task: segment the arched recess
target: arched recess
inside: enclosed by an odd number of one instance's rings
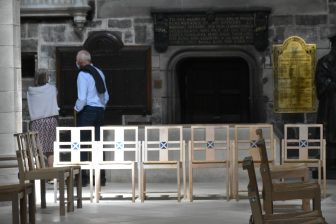
[[[179,81],[177,67],[180,61],[190,58],[240,58],[247,62],[248,67],[249,77],[249,92],[248,101],[250,110],[249,119],[249,123],[256,122],[260,122],[264,120],[265,109],[263,109],[262,96],[262,86],[260,74],[261,74],[260,69],[256,60],[254,56],[249,52],[242,49],[227,49],[205,50],[193,50],[185,49],[187,50],[182,50],[174,54],[170,59],[167,66],[167,108],[166,108],[169,113],[167,113],[167,123],[184,123],[181,119],[181,94],[179,90]]]

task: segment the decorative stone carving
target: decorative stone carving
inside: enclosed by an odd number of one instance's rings
[[[47,0],[21,0],[21,17],[73,17],[76,32],[77,31],[81,31],[84,27],[86,20],[87,13],[91,8],[88,3],[88,0],[55,0],[51,1]]]

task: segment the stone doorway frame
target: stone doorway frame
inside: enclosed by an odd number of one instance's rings
[[[172,53],[171,51],[166,53],[171,54],[167,62],[166,73],[167,93],[166,102],[166,114],[163,114],[164,123],[172,124],[181,123],[180,92],[179,94],[176,66],[180,60],[193,57],[239,57],[243,59],[247,62],[249,69],[249,75],[250,93],[249,102],[251,123],[257,123],[265,120],[265,110],[261,110],[265,107],[262,100],[263,99],[262,76],[262,71],[260,65],[257,61],[257,55],[261,54],[251,47],[247,46],[241,47],[215,47],[211,46],[210,48],[192,48],[180,49]]]

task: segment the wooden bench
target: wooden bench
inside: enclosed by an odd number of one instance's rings
[[[0,184],[0,201],[11,201],[12,205],[12,224],[27,224],[27,198],[28,196],[29,212],[29,224],[35,224],[35,213],[36,209],[35,200],[34,187],[34,183],[25,183],[21,184],[20,183],[16,184]],[[0,169],[8,169],[17,168],[17,159],[15,155],[0,155]],[[15,161],[15,164],[12,162]]]
[[[247,170],[249,178],[248,187],[247,185],[248,192],[248,196],[252,213],[250,217],[250,224],[285,224],[294,223],[292,224],[300,223],[323,224],[327,223],[322,216],[321,212],[317,210],[308,212],[294,212],[292,211],[287,213],[277,214],[262,214],[262,208],[260,200],[259,193],[255,171],[254,163],[252,157],[245,157],[243,163],[243,169]]]
[[[19,175],[20,183],[22,184],[27,180],[32,182],[36,180],[40,180],[41,188],[41,207],[46,209],[46,181],[51,180],[56,178],[59,185],[59,193],[60,215],[63,216],[65,215],[65,197],[64,193],[67,185],[67,208],[68,212],[72,211],[73,205],[73,178],[72,169],[66,167],[66,168],[43,167],[44,161],[43,156],[34,157],[32,147],[30,139],[29,133],[19,133],[13,135],[17,138],[18,150],[16,151],[19,168]]]

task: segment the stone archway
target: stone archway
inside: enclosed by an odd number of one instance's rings
[[[182,51],[172,56],[168,64],[167,75],[167,109],[170,113],[167,114],[167,123],[243,123],[261,122],[262,118],[262,101],[261,103],[262,95],[262,88],[258,71],[258,66],[254,57],[246,51],[237,49],[224,49],[220,51],[218,50],[211,51],[207,50],[201,51]],[[234,58],[241,61],[246,64],[248,75],[247,73],[246,81],[248,85],[248,92],[242,110],[247,109],[248,111],[245,117],[241,119],[230,119],[230,118],[217,115],[207,114],[210,116],[214,116],[214,119],[202,120],[185,119],[185,112],[183,106],[183,95],[180,88],[181,86],[179,74],[179,65],[182,61],[189,60],[202,59],[202,58],[208,61],[212,59],[225,61],[225,59],[231,60]],[[220,110],[217,110],[217,113],[224,113]]]

